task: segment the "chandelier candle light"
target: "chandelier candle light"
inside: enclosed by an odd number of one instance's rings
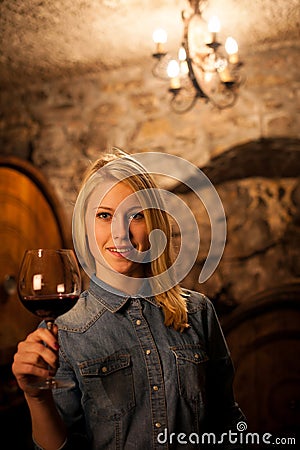
[[[199,98],[211,103],[219,109],[223,109],[233,106],[237,100],[238,90],[243,78],[237,43],[233,37],[227,37],[225,44],[226,53],[221,51],[222,44],[218,41],[221,25],[217,16],[212,16],[209,21],[205,22],[202,16],[203,10],[209,0],[189,0],[189,10],[181,12],[184,28],[181,47],[179,48],[177,57],[173,57],[164,49],[167,42],[167,32],[161,28],[154,30],[153,39],[155,43],[155,51],[152,56],[157,59],[152,72],[154,76],[165,80],[169,79],[169,90],[172,94],[171,103],[172,109],[178,113],[184,113],[190,110]]]

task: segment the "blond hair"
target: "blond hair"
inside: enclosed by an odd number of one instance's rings
[[[142,207],[145,202],[144,214],[148,235],[153,230],[158,229],[162,231],[166,239],[166,244],[162,253],[147,264],[147,275],[154,292],[159,292],[154,297],[163,310],[165,319],[165,325],[172,327],[179,332],[188,327],[187,310],[185,295],[176,280],[173,266],[175,259],[172,246],[172,233],[170,219],[165,210],[162,199],[158,192],[158,187],[149,172],[133,157],[119,149],[114,148],[104,154],[92,164],[85,174],[78,198],[81,217],[77,215],[73,221],[77,237],[76,248],[78,255],[86,255],[80,263],[89,267],[93,267],[95,263],[91,254],[88,250],[84,216],[86,208],[86,202],[88,197],[103,177],[116,179],[127,184],[136,192],[142,193]],[[172,287],[165,290],[163,285]],[[98,177],[101,168],[101,178]],[[152,205],[148,209],[147,205]]]

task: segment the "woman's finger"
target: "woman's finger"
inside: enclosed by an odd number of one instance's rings
[[[18,350],[14,358],[18,361],[22,361],[26,363],[35,365],[39,367],[47,367],[49,364],[53,369],[57,369],[58,360],[58,356],[57,351],[53,351],[53,349],[44,345],[43,343],[39,342],[24,341],[18,344]]]
[[[45,328],[39,328],[33,332],[29,334],[24,342],[40,342],[56,351],[58,350],[59,346],[57,338],[57,328],[55,325],[51,331]]]

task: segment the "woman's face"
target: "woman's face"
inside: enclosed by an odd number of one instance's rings
[[[90,248],[96,259],[96,268],[98,263],[104,264],[114,271],[132,277],[141,277],[145,276],[145,264],[130,259],[130,257],[136,260],[137,252],[143,252],[149,249],[148,233],[146,227],[145,217],[140,204],[132,188],[123,182],[119,182],[113,185],[102,198],[99,205],[99,193],[95,192],[91,197],[88,208],[92,212],[93,220],[86,221],[94,224],[94,236],[89,235],[89,242]],[[93,251],[93,241],[97,246],[97,252]]]

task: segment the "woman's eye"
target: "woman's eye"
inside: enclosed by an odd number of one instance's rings
[[[97,218],[105,220],[109,220],[111,218],[111,214],[106,212],[98,212],[96,215]]]
[[[136,212],[138,213],[134,213],[130,215],[130,220],[140,220],[144,218],[144,214],[141,212]]]

